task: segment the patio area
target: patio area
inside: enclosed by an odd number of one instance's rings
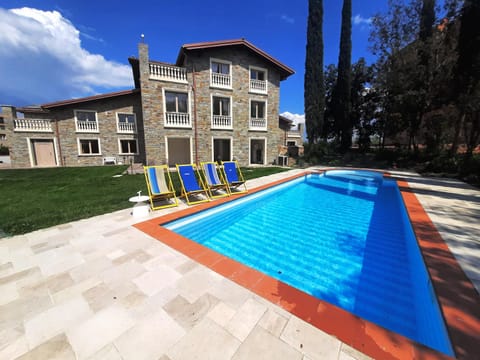
[[[368,359],[366,355],[274,304],[173,249],[132,226],[136,223],[185,209],[186,205],[182,201],[180,207],[154,211],[145,219],[135,219],[128,209],[19,236],[0,239],[0,359],[258,359]],[[424,178],[412,173],[393,172],[407,182],[475,288],[480,293],[480,226],[480,191],[455,180]],[[251,189],[303,172],[303,170],[293,170],[248,181],[247,186]],[[466,330],[480,337],[478,312],[471,317],[477,321],[465,324]]]

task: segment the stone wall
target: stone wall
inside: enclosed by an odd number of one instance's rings
[[[171,136],[192,138],[192,162],[211,161],[213,157],[213,138],[223,138],[232,139],[232,156],[242,165],[250,165],[250,139],[266,139],[265,164],[271,164],[278,154],[277,150],[282,138],[282,132],[278,125],[279,94],[280,76],[276,70],[267,62],[244,47],[231,47],[205,50],[189,53],[184,64],[187,69],[188,85],[149,79],[148,58],[148,48],[146,44],[139,44],[142,100],[145,128],[146,157],[148,164],[164,164],[167,160],[165,138]],[[193,125],[191,129],[172,128],[164,128],[164,102],[162,88],[173,90],[175,89],[189,93],[191,115]],[[212,95],[230,97],[232,102],[233,130],[223,130],[212,129],[211,123],[212,109]],[[210,58],[232,62],[232,89],[218,89],[210,86]],[[266,101],[267,107],[267,131],[255,131],[249,130],[250,111],[250,100],[257,100]],[[268,73],[268,95],[249,93],[249,73],[250,65],[266,69]]]
[[[58,166],[102,165],[104,156],[115,156],[119,162],[127,161],[144,162],[145,145],[144,141],[140,94],[136,93],[70,105],[50,110],[48,113],[42,112],[25,112],[25,118],[36,119],[50,119],[52,126],[52,132],[13,132],[11,152],[12,166],[17,167],[33,167],[28,139],[52,139],[55,143],[55,149]],[[98,128],[98,133],[82,133],[76,131],[74,110],[93,110],[97,112]],[[137,134],[122,134],[117,132],[117,112],[124,113],[136,113]],[[99,139],[101,153],[97,155],[79,155],[78,139]],[[130,156],[124,156],[120,154],[119,139],[137,139],[138,155]]]

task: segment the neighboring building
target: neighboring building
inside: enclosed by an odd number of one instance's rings
[[[237,159],[241,165],[267,165],[277,159],[279,146],[284,144],[284,134],[279,125],[279,98],[280,82],[295,72],[244,39],[188,44],[181,48],[175,65],[149,60],[147,44],[139,43],[139,58],[129,58],[134,78],[135,89],[45,104],[37,107],[16,108],[4,106],[2,108],[7,130],[11,130],[10,155],[14,167],[100,165],[106,162],[131,162],[153,164],[197,163],[201,161]],[[23,117],[17,117],[16,112],[23,113]]]

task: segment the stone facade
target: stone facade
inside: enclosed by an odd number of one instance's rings
[[[237,43],[192,50],[182,47],[177,64],[166,64],[150,60],[147,44],[139,43],[139,58],[130,58],[136,89],[127,91],[55,103],[45,104],[38,108],[22,108],[25,119],[47,120],[50,124],[46,129],[31,131],[15,128],[14,109],[6,106],[2,115],[11,113],[12,139],[10,146],[12,165],[16,167],[42,166],[36,157],[38,142],[51,144],[56,158],[52,166],[102,165],[105,157],[115,157],[118,162],[131,162],[150,164],[198,163],[204,161],[236,159],[242,166],[256,164],[273,164],[278,155],[278,146],[283,142],[283,132],[279,127],[278,119],[280,82],[294,72],[242,39]],[[167,119],[166,93],[187,96],[188,111],[179,114],[183,122],[177,123]],[[218,61],[228,64],[231,77],[231,85],[228,89],[211,83],[211,61]],[[213,97],[227,98],[229,102],[230,126],[214,126],[213,115]],[[75,110],[95,111],[98,127],[96,131],[82,131],[76,128]],[[135,113],[137,133],[125,134],[117,131],[117,113]],[[262,81],[268,90],[250,91],[250,72],[252,68],[260,71],[265,77]],[[120,139],[133,139],[137,141],[138,152],[130,157],[121,153]],[[79,140],[99,142],[99,153],[85,155],[80,152]],[[262,109],[261,126],[252,126],[250,110],[253,103],[260,103]],[[162,76],[152,76],[157,68],[168,69]],[[171,72],[182,76],[171,77]]]

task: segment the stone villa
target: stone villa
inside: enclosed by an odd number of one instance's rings
[[[276,163],[287,145],[302,145],[299,133],[290,131],[291,124],[289,120],[279,116],[279,100],[280,82],[293,74],[293,70],[244,39],[186,44],[181,47],[175,65],[149,60],[148,44],[139,43],[139,57],[130,57],[135,89],[20,108],[2,106],[4,142],[9,148],[12,167],[67,166],[100,165],[107,163],[130,163],[157,164],[196,163],[203,161],[236,159],[243,166],[258,164],[263,165]]]

